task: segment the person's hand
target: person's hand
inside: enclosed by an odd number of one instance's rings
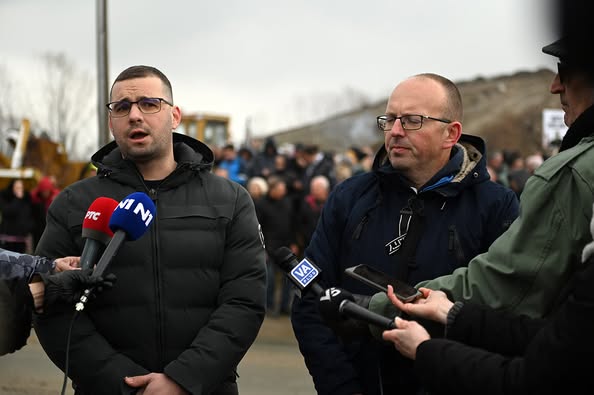
[[[388,285],[388,296],[393,305],[402,311],[410,315],[432,320],[444,324],[446,324],[448,313],[453,304],[447,297],[445,293],[441,291],[437,291],[424,288],[419,289],[424,296],[417,298],[414,302],[408,303],[404,303],[398,299],[394,293],[391,285]]]
[[[46,308],[56,303],[61,303],[74,304],[79,300],[82,293],[85,289],[95,288],[97,292],[101,292],[105,288],[111,288],[116,280],[115,275],[109,274],[104,277],[92,277],[92,268],[85,270],[71,270],[49,275],[44,273],[40,275],[44,284],[43,306]]]
[[[55,263],[54,272],[58,273],[69,270],[78,269],[80,268],[80,257],[68,256],[69,257],[58,258],[54,260]]]
[[[408,321],[396,316],[395,321],[397,329],[384,331],[382,336],[384,340],[391,341],[394,343],[396,349],[404,356],[411,359],[416,359],[416,351],[418,346],[423,342],[430,339],[430,336],[426,330],[416,321]]]
[[[186,395],[190,394],[163,373],[151,373],[146,375],[129,377],[124,378],[126,384],[131,387],[140,389],[136,394],[143,395],[159,395],[163,394],[174,395]]]

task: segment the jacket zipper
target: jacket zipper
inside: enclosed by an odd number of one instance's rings
[[[358,225],[353,233],[352,239],[354,240],[358,240],[360,237],[363,229],[365,225],[368,221],[368,214],[366,214],[362,219]]]
[[[156,336],[157,336],[158,354],[158,362],[160,366],[164,366],[164,358],[165,354],[164,347],[164,324],[162,321],[163,314],[162,313],[161,277],[160,273],[159,250],[159,237],[157,236],[159,232],[158,225],[158,214],[159,210],[157,209],[156,217],[153,226],[154,231],[153,234],[153,242],[154,246],[153,253],[155,280],[156,312],[156,317],[157,323],[156,327],[157,331]],[[155,188],[148,189],[148,194],[157,207],[158,199],[158,193]]]

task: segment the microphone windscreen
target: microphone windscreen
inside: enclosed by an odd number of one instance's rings
[[[133,241],[138,239],[147,231],[149,226],[153,219],[156,212],[156,208],[153,202],[146,193],[136,192],[129,195],[118,204],[110,219],[109,224],[110,229],[114,232],[120,230],[126,233],[127,240]]]
[[[293,253],[288,247],[282,246],[275,250],[270,255],[273,261],[286,272],[290,272],[293,268],[291,264],[293,257],[297,263],[296,257]]]
[[[109,226],[109,222],[112,214],[118,204],[117,200],[105,197],[99,197],[90,205],[85,215],[82,226],[82,237],[97,240],[104,244],[108,244],[113,235],[113,233]]]
[[[336,288],[329,288],[320,296],[318,305],[321,316],[328,322],[336,322],[345,320],[346,318],[341,314],[340,309],[341,303],[345,300],[354,301],[353,295],[349,292],[345,290]]]

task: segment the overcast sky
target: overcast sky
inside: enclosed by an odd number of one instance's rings
[[[131,65],[144,64],[156,66],[169,77],[173,85],[175,102],[186,112],[212,112],[231,116],[235,142],[243,138],[246,118],[251,116],[254,132],[260,135],[292,126],[316,112],[312,106],[348,91],[363,94],[373,101],[384,99],[401,79],[420,72],[436,72],[456,81],[510,74],[522,70],[533,71],[544,67],[552,68],[555,60],[541,53],[540,48],[555,38],[545,0],[322,0],[276,1],[268,0],[178,1],[121,0],[108,2],[109,72],[110,83],[120,71]],[[96,73],[96,2],[92,0],[0,0],[0,63],[23,89],[39,90],[23,72],[39,72],[39,57],[44,51],[61,52],[94,77]],[[96,119],[88,132],[96,142]]]

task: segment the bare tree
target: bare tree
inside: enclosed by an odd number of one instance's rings
[[[89,133],[89,129],[94,130],[96,123],[94,116],[96,97],[96,85],[93,79],[88,73],[78,70],[72,61],[68,59],[64,53],[45,53],[42,57],[45,69],[44,93],[47,112],[46,117],[40,118],[47,121],[41,122],[42,126],[55,141],[61,143],[67,151],[75,156],[82,156],[88,153],[80,151],[87,147],[82,147],[78,140],[81,133]],[[96,137],[92,141],[97,141]]]
[[[9,158],[12,154],[14,147],[9,140],[14,138],[21,124],[21,120],[17,111],[19,101],[15,94],[16,90],[13,78],[5,65],[0,65],[0,153]]]
[[[5,65],[0,65],[0,132],[2,133],[11,128],[19,127],[19,121],[15,110],[17,106],[15,100],[13,81]]]

